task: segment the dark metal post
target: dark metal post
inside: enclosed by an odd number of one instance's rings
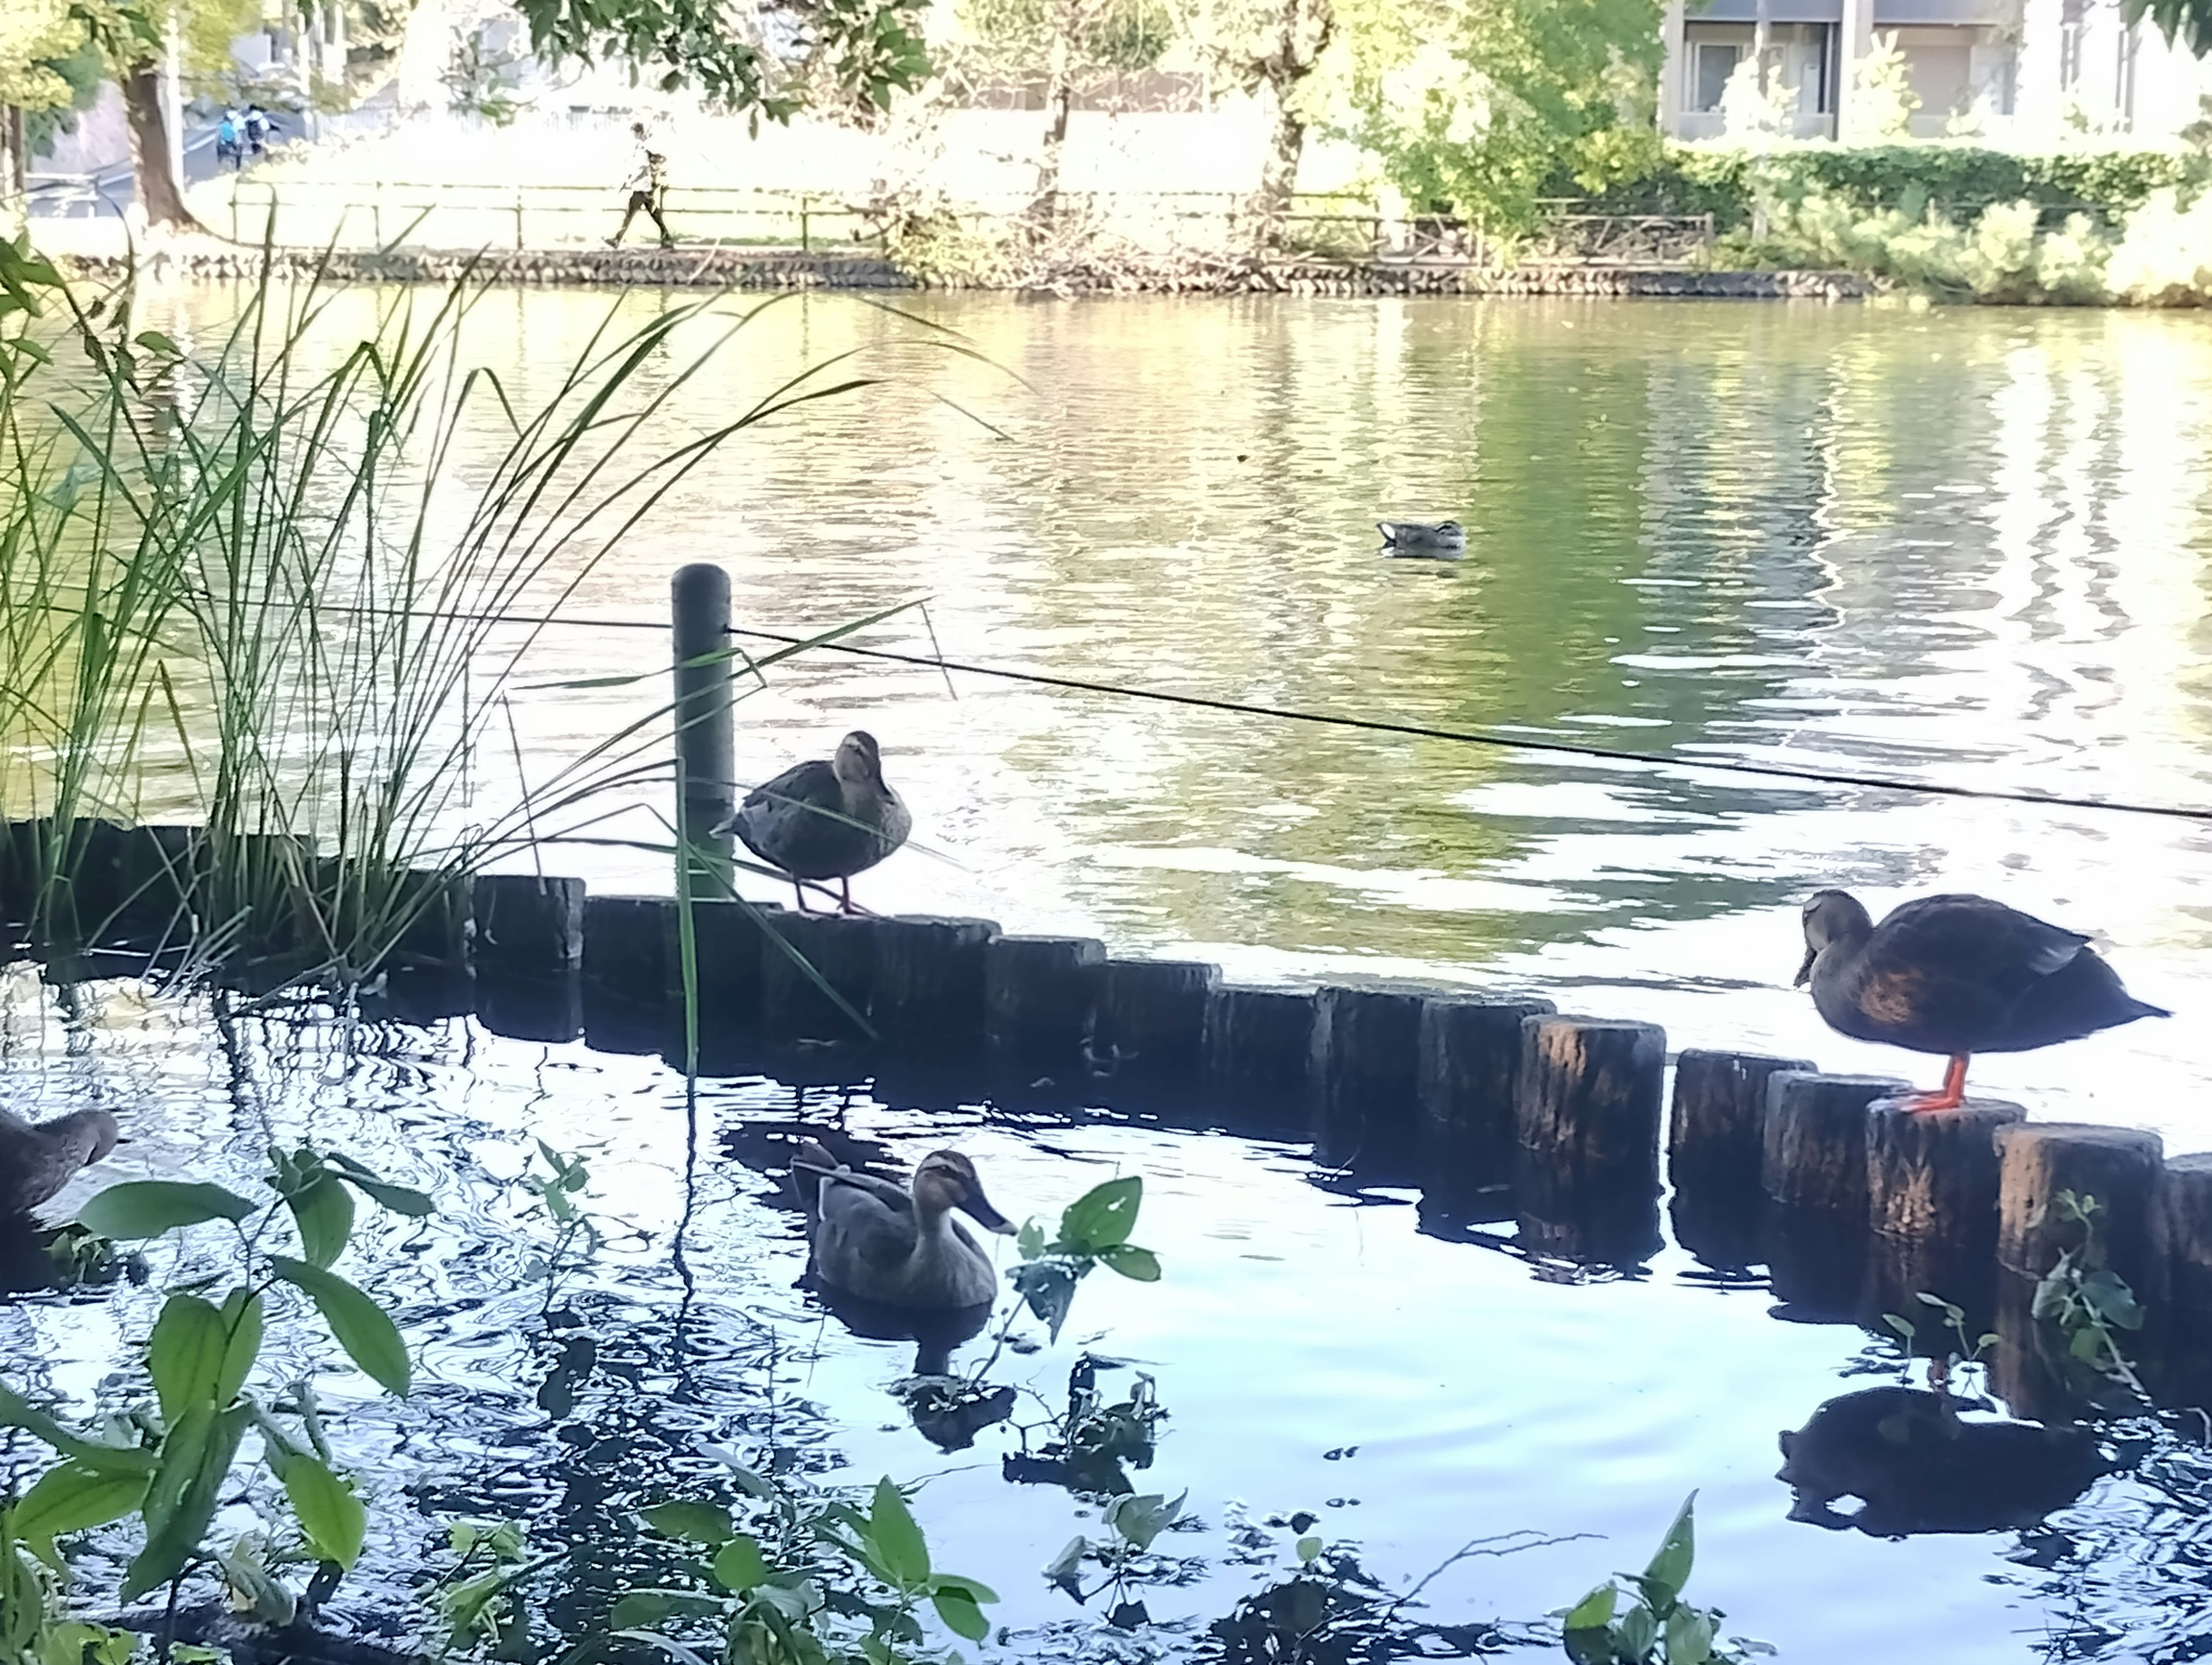
[[[678,569],[672,584],[676,752],[681,784],[678,825],[686,848],[708,854],[713,867],[703,862],[693,871],[708,882],[704,894],[720,895],[734,844],[729,834],[714,836],[711,831],[733,812],[736,799],[730,636],[730,582],[725,569],[710,563],[694,563]]]

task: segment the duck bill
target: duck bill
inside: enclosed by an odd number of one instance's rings
[[[1792,982],[1792,987],[1803,987],[1808,983],[1813,972],[1819,951],[1809,947]]]
[[[979,1186],[971,1185],[966,1188],[965,1199],[962,1206],[965,1212],[978,1224],[992,1232],[1002,1235],[1012,1235],[1018,1229],[992,1205]]]

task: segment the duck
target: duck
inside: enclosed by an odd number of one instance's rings
[[[951,1149],[933,1152],[917,1167],[908,1188],[838,1164],[819,1142],[803,1141],[792,1163],[793,1178],[809,1212],[812,1268],[817,1280],[830,1289],[882,1305],[916,1310],[946,1311],[986,1306],[994,1299],[999,1280],[990,1256],[963,1224],[951,1217],[956,1207],[993,1234],[1012,1234],[1015,1227],[988,1201],[970,1158]]]
[[[754,854],[793,879],[799,913],[808,912],[805,882],[838,880],[841,913],[857,913],[848,889],[851,877],[881,862],[905,842],[913,827],[909,810],[884,777],[878,742],[864,730],[845,735],[832,759],[802,762],[750,792],[732,816],[714,829],[718,834],[733,832]]]
[[[1457,556],[1464,554],[1468,543],[1465,532],[1458,521],[1449,520],[1437,523],[1377,521],[1385,550],[1395,554],[1435,556]]]
[[[1828,1025],[1844,1036],[1949,1057],[1942,1088],[1911,1096],[1906,1108],[1921,1113],[1951,1109],[1964,1103],[1968,1062],[1974,1053],[2030,1051],[2170,1012],[2130,996],[2116,972],[2088,946],[2088,938],[1978,895],[1941,894],[1908,901],[1875,924],[1865,907],[1847,891],[1827,888],[1812,896],[1802,909],[1806,952],[1793,986],[1810,985],[1815,1009]]]
[[[34,1125],[0,1108],[0,1218],[26,1216],[58,1194],[82,1169],[106,1157],[121,1140],[116,1117],[104,1109],[82,1110]]]

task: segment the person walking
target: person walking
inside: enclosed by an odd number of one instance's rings
[[[236,171],[242,168],[239,113],[234,108],[226,107],[222,113],[216,130],[216,160],[218,170],[227,162]]]
[[[609,248],[621,246],[635,216],[641,211],[648,215],[659,232],[661,248],[673,247],[676,240],[662,215],[666,187],[666,158],[651,147],[646,126],[641,122],[632,125],[632,134],[637,148],[637,161],[626,184],[629,195],[619,229],[607,242]]]
[[[264,154],[272,130],[270,119],[258,104],[249,104],[245,113],[244,125],[246,146],[253,157],[259,158]]]

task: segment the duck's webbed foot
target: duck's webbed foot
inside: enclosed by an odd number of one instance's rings
[[[1962,1054],[1951,1058],[1942,1088],[1935,1091],[1913,1094],[1906,1100],[1905,1108],[1910,1113],[1923,1114],[1956,1109],[1965,1102],[1965,1081],[1969,1057]]]

